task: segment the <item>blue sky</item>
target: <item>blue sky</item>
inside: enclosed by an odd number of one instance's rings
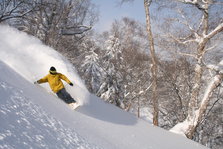
[[[92,0],[92,3],[96,4],[99,8],[99,21],[96,25],[95,23],[95,29],[100,32],[105,31],[110,29],[112,23],[115,19],[119,20],[124,17],[129,17],[134,19],[143,23],[145,23],[145,14],[144,10],[143,1],[141,0],[136,0],[133,2],[129,3],[125,3],[122,5],[120,5],[117,3],[121,1],[119,0]]]

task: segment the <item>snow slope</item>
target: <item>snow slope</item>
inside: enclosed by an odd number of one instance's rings
[[[60,149],[64,148],[85,149],[97,149],[101,148],[108,149],[195,149],[205,149],[205,147],[184,137],[174,134],[152,125],[142,120],[138,119],[132,115],[104,102],[88,92],[76,73],[71,70],[72,66],[59,54],[52,49],[41,44],[39,40],[6,26],[0,26],[0,34],[2,38],[0,40],[0,106],[0,149],[6,148],[7,149],[45,148]],[[83,104],[75,111],[70,110],[68,106],[61,101],[54,95],[49,93],[47,85],[40,87],[32,82],[46,74],[52,65],[69,77],[75,83],[74,87],[65,86],[76,100]]]

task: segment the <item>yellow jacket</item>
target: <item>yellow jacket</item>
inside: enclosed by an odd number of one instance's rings
[[[64,88],[64,86],[61,80],[61,79],[65,81],[69,84],[72,82],[64,75],[60,73],[55,73],[57,74],[49,74],[44,77],[36,82],[40,83],[38,84],[48,82],[50,86],[50,87],[54,93],[56,93],[60,90]]]

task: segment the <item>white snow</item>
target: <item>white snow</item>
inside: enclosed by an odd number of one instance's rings
[[[179,123],[172,128],[171,127],[170,132],[172,132],[180,135],[184,137],[186,137],[185,132],[188,127],[189,126],[188,121],[183,121],[185,122]]]
[[[52,49],[44,45],[37,39],[26,34],[6,26],[0,25],[0,32],[0,105],[0,149],[24,149],[29,148],[37,149],[39,148],[60,149],[64,148],[69,149],[150,149],[204,149],[207,148],[184,137],[169,132],[160,128],[154,126],[142,120],[138,119],[129,113],[123,111],[114,106],[104,102],[88,92],[78,75],[71,69],[73,67],[63,57]],[[32,82],[47,74],[50,66],[55,66],[59,71],[68,76],[74,83],[74,87],[70,87],[66,85],[67,90],[82,104],[76,111],[72,111],[69,107],[54,95],[49,93],[47,85],[43,86],[35,85]]]

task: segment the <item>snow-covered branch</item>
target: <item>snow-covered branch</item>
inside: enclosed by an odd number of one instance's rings
[[[87,27],[89,26],[80,25],[82,26],[66,27],[66,28],[61,30],[61,34],[64,35],[72,35],[83,34],[83,33],[88,31],[92,29],[92,27],[91,26]]]
[[[207,11],[207,7],[210,3],[210,2],[202,0],[176,0],[178,1],[186,4],[190,4],[193,5],[199,9],[206,12]]]
[[[209,64],[208,66],[207,64],[207,68],[220,74],[223,74],[223,65],[220,64],[216,65]]]
[[[202,16],[202,17],[197,30],[200,30],[203,24],[204,20],[204,16]]]
[[[209,48],[205,50],[205,53],[212,50],[217,47],[216,43],[214,46],[210,47]]]
[[[197,56],[193,54],[185,53],[179,52],[180,55],[189,56],[194,58],[197,59]]]
[[[177,0],[184,3],[193,4],[197,4],[198,2],[198,0]]]
[[[169,37],[173,39],[175,41],[181,44],[185,44],[184,45],[189,43],[194,42],[198,43],[198,40],[196,39],[191,39],[183,41],[181,41],[187,38],[182,39],[178,39],[180,38],[173,36],[175,35],[169,34]]]
[[[223,23],[220,24],[212,31],[207,35],[205,37],[206,39],[210,39],[211,38],[220,32],[223,31]]]

